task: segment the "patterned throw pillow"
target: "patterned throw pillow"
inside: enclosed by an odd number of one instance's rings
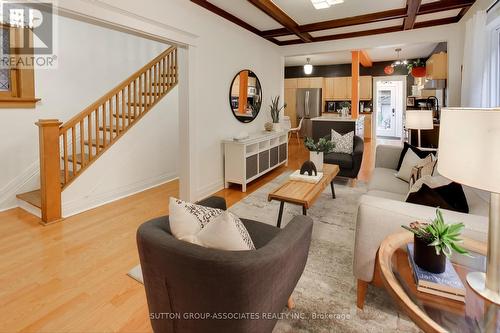
[[[432,162],[433,158],[432,153],[425,158],[420,158],[413,150],[409,149],[406,153],[401,166],[399,170],[396,174],[396,177],[401,179],[408,183],[409,183],[412,175],[412,171],[414,167],[422,167],[428,163]]]
[[[170,198],[169,207],[169,213],[170,227],[173,235],[178,239],[202,246],[224,250],[253,250],[255,247],[247,230],[239,218],[233,214],[220,209],[207,207],[190,203],[174,198]]]
[[[412,168],[412,171],[409,183],[411,188],[416,181],[425,176],[433,176],[434,171],[437,161],[438,160],[434,160],[428,161],[429,157],[425,158],[428,162],[423,165],[417,165]],[[432,160],[432,154],[430,157],[431,157]]]
[[[331,132],[331,140],[335,145],[335,147],[332,152],[337,153],[342,153],[351,154],[353,153],[354,141],[354,131],[352,131],[344,135],[339,134],[339,133],[332,129]]]

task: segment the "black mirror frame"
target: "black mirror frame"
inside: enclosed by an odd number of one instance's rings
[[[243,123],[250,123],[255,120],[258,116],[262,107],[262,99],[263,101],[262,92],[262,86],[258,77],[256,73],[253,71],[249,69],[242,69],[236,73],[231,82],[229,89],[229,104],[231,113],[232,113],[236,120]],[[254,117],[248,120],[243,120],[237,117],[232,107],[232,98],[231,93],[233,85],[235,80],[240,74],[240,73],[244,71],[247,71],[254,74],[256,79],[257,86],[260,88],[260,92],[261,104],[259,107],[259,109],[256,113]]]

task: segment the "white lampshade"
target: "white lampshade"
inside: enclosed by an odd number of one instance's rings
[[[410,111],[406,111],[406,129],[412,129],[429,130],[434,128],[433,119],[433,111],[421,110],[414,110]]]
[[[440,123],[438,169],[440,174],[459,183],[476,188],[500,194],[500,108],[490,109],[456,108],[447,108],[442,110]]]
[[[307,62],[304,66],[304,72],[306,75],[310,75],[312,73],[313,69],[313,65],[311,64],[310,63],[310,58],[307,58]]]

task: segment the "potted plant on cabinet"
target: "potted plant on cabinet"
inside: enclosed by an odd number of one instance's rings
[[[271,99],[270,111],[274,129],[276,131],[281,131],[280,120],[279,122],[280,114],[281,110],[285,109],[287,106],[286,102],[280,107],[279,108],[279,103],[280,95],[275,97]]]
[[[426,75],[426,64],[424,60],[422,59],[418,59],[408,63],[407,67],[408,69],[408,74],[410,74],[414,77],[416,78],[425,77]]]
[[[452,251],[462,254],[469,254],[465,249],[457,244],[463,241],[459,237],[464,227],[464,223],[450,224],[445,224],[444,219],[440,210],[436,208],[436,218],[430,223],[415,222],[410,224],[410,226],[401,226],[414,234],[414,260],[417,265],[428,272],[440,274],[444,272],[446,268],[446,258],[451,256]]]
[[[304,142],[306,147],[310,152],[310,161],[314,163],[318,172],[323,170],[323,163],[324,153],[329,154],[328,153],[332,152],[335,147],[335,145],[332,141],[325,138],[320,138],[316,144],[313,139],[307,137]]]

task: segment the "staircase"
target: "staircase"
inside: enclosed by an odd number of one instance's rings
[[[39,120],[36,124],[39,128],[40,164],[40,189],[17,195],[19,206],[33,213],[38,212],[44,224],[52,223],[61,219],[62,210],[61,199],[61,192],[68,186],[121,137],[165,96],[178,82],[177,47],[170,47],[135,73],[81,112],[63,124],[58,119]]]

